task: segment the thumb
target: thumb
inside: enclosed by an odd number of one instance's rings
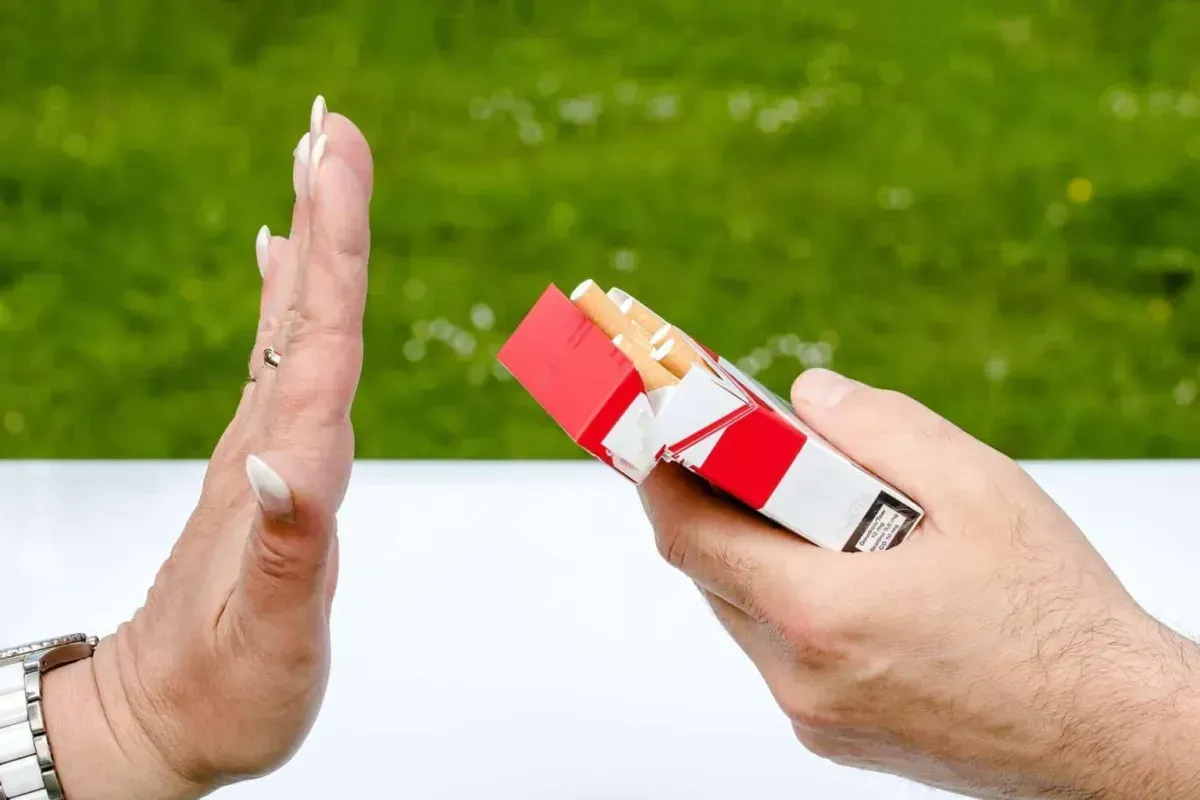
[[[928,511],[942,503],[980,496],[999,472],[1004,474],[1014,466],[1011,461],[911,398],[898,392],[876,389],[822,368],[804,372],[793,385],[792,400],[798,414],[819,434],[853,460],[923,505]]]
[[[258,640],[280,638],[286,641],[314,630],[314,623],[323,627],[328,621],[328,596],[332,579],[331,552],[336,533],[335,506],[326,501],[300,462],[283,453],[274,452],[246,458],[246,473],[258,507],[243,557],[240,579],[231,602],[232,610],[239,615],[242,626]]]

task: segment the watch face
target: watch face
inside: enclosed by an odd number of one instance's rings
[[[27,655],[66,645],[88,642],[88,637],[84,634],[73,634],[34,642],[14,647],[0,650],[0,663],[19,658],[23,658]]]

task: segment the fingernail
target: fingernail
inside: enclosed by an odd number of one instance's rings
[[[310,133],[304,133],[293,153],[295,161],[293,172],[293,181],[295,194],[299,198],[306,196],[307,188],[307,172],[311,154],[310,149],[311,137]]]
[[[268,226],[264,225],[259,229],[255,242],[256,256],[258,268],[261,276],[265,279],[267,272],[269,261],[269,253],[270,231]]]
[[[310,150],[311,134],[306,132],[300,139],[297,145],[294,149],[293,154],[297,161],[307,164],[308,162]]]
[[[326,147],[327,138],[323,133],[316,139],[316,143],[312,149],[310,161],[308,168],[308,193],[311,195],[315,193],[318,179],[320,162]]]
[[[802,403],[821,408],[831,408],[843,400],[859,383],[827,369],[811,369],[804,372],[795,382],[792,392],[793,401],[798,404]]]
[[[294,504],[291,491],[284,479],[260,458],[254,455],[248,455],[246,462],[246,471],[250,485],[262,510],[267,517],[277,519],[286,519],[294,514]]]
[[[310,132],[314,142],[323,132],[323,125],[327,110],[326,102],[323,96],[319,95],[314,99],[310,114]]]

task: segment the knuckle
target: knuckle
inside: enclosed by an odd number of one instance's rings
[[[257,329],[257,339],[255,346],[257,352],[260,344],[270,341],[280,329],[280,321],[276,316],[272,315],[260,316],[260,318]]]
[[[318,315],[313,313],[312,307],[303,306],[298,309],[289,332],[290,343],[293,348],[306,346],[326,340],[342,348],[353,345],[361,339],[361,322],[358,314],[347,313],[347,308],[339,307],[337,314]]]
[[[746,614],[759,623],[771,624],[780,617],[781,611],[771,602],[763,588],[762,570],[760,564],[753,558],[739,551],[728,543],[721,543],[713,546],[707,557],[714,563],[711,573],[722,577],[725,591],[730,594],[737,604]]]
[[[786,616],[777,618],[771,622],[768,629],[772,638],[791,653],[797,662],[810,669],[821,670],[833,670],[844,666],[849,658],[849,642],[852,637],[850,623],[833,610],[815,607],[810,604],[797,604]]]
[[[287,583],[311,573],[314,567],[297,554],[284,538],[259,531],[251,537],[251,548],[252,556],[258,572],[270,580],[279,583]]]
[[[671,566],[691,576],[703,576],[703,580],[716,584],[718,592],[756,621],[766,623],[776,619],[780,612],[766,600],[762,587],[761,567],[754,558],[739,550],[735,543],[711,537],[698,536],[695,527],[673,524],[656,527],[656,543],[660,556]]]
[[[288,334],[288,349],[293,352],[310,345],[316,339],[326,334],[326,330],[324,326],[317,323],[307,309],[298,309],[289,327]]]
[[[779,701],[781,708],[792,723],[798,734],[802,731],[813,736],[824,737],[844,724],[842,716],[836,712],[832,706],[821,701],[816,692],[810,688],[798,686],[780,696]]]
[[[759,582],[759,577],[761,569],[756,560],[728,542],[717,542],[712,546],[710,555],[718,574],[728,575],[736,585],[744,586],[751,594],[756,594],[753,590]]]
[[[313,262],[319,266],[332,272],[336,271],[338,262],[356,262],[364,260],[370,252],[370,241],[369,230],[362,220],[351,220],[351,224],[344,230],[340,230],[324,241],[324,248],[313,254]]]
[[[898,424],[913,429],[926,438],[939,443],[952,442],[962,435],[961,430],[948,421],[908,395],[895,390],[880,389],[863,392],[860,412],[876,421],[876,425],[893,429]]]
[[[948,435],[950,426],[945,420],[928,409],[910,396],[895,390],[879,390],[878,405],[887,421],[902,420],[910,421],[920,428],[922,433],[933,438],[943,438]]]
[[[692,549],[691,538],[685,528],[677,524],[659,524],[655,530],[655,540],[659,555],[671,566],[679,570],[683,571],[689,560],[689,555]]]

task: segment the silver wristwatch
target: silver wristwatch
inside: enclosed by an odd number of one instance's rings
[[[91,657],[98,641],[81,633],[32,643],[0,651],[0,800],[64,800],[46,733],[41,700],[41,679],[43,674],[58,667]]]

